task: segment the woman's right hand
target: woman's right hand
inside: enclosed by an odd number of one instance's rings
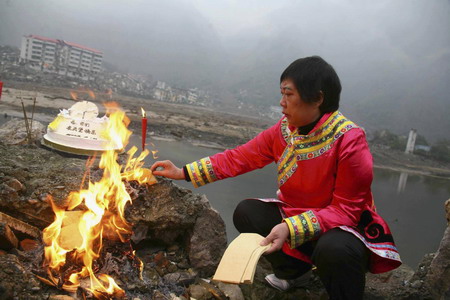
[[[152,171],[153,175],[166,177],[172,179],[178,180],[185,179],[185,175],[183,169],[177,167],[169,160],[166,160],[162,161],[158,161],[153,164],[150,169]],[[162,170],[157,170],[158,166],[162,168]]]

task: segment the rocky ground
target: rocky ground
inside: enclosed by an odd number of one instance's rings
[[[95,102],[102,109],[101,102],[115,100],[126,110],[128,117],[132,120],[131,127],[133,131],[140,131],[141,106],[148,114],[148,129],[150,134],[159,137],[182,140],[198,145],[222,149],[234,147],[249,140],[263,130],[272,125],[275,121],[225,113],[207,108],[163,102],[146,99],[115,95],[111,97],[105,94],[97,93],[94,100],[86,90],[73,91],[68,89],[37,86],[29,83],[7,82],[4,87],[4,91],[0,103],[0,111],[5,115],[23,118],[23,112],[20,99],[22,98],[29,118],[33,110],[33,98],[36,97],[36,102],[34,110],[34,118],[44,124],[50,123],[62,108],[68,108],[75,103],[70,92],[78,98]],[[370,144],[374,160],[375,167],[417,174],[441,177],[450,179],[450,164],[434,161],[418,155],[405,155],[402,151],[387,149],[380,145]]]
[[[226,246],[226,238],[224,224],[218,213],[211,208],[207,199],[175,185],[170,181],[159,178],[157,184],[151,186],[128,183],[128,189],[134,201],[125,214],[134,227],[131,242],[121,246],[106,244],[103,257],[98,264],[100,269],[111,272],[126,292],[125,299],[253,299],[327,299],[326,294],[317,276],[313,275],[309,284],[305,287],[281,293],[264,284],[264,275],[270,272],[270,267],[263,257],[258,265],[253,285],[235,285],[213,282],[211,278]],[[63,205],[69,192],[79,189],[86,169],[85,159],[64,156],[40,147],[38,142],[48,123],[60,108],[69,108],[73,103],[69,95],[52,94],[46,91],[37,93],[35,115],[39,120],[44,119],[43,123],[35,122],[31,143],[25,143],[26,134],[21,120],[12,121],[0,128],[0,212],[25,222],[40,231],[51,223],[54,216],[46,196],[52,195],[58,204]],[[211,138],[217,142],[212,146],[223,147],[232,146],[255,134],[269,125],[260,120],[251,120],[243,117],[218,115],[203,109],[182,107],[178,105],[124,98],[124,106],[131,118],[139,119],[138,112],[141,106],[150,112],[150,125],[156,136],[188,139],[194,142],[206,143],[205,137]],[[425,256],[417,270],[403,266],[394,271],[379,275],[367,274],[366,299],[450,299],[450,227],[448,227],[437,252]],[[41,238],[18,232],[10,229],[17,237],[18,244],[0,249],[0,299],[82,299],[87,295],[81,291],[71,294],[48,285],[37,279],[36,275],[45,276],[42,269],[42,243]],[[380,154],[375,150],[375,159],[396,162],[385,167],[416,169],[422,173],[427,168],[446,170],[415,158],[411,161],[397,160],[396,153]],[[0,111],[20,117],[21,105],[16,96],[19,90],[9,88],[0,102]],[[136,249],[138,257],[144,262],[144,271],[140,279],[133,258],[116,252],[125,253],[122,247]],[[21,89],[28,113],[32,111],[32,92]],[[90,179],[94,181],[101,177],[102,171],[95,163],[90,169]],[[7,230],[0,218],[0,238]],[[447,217],[450,221],[450,200],[447,204]],[[101,95],[95,101],[103,101]]]

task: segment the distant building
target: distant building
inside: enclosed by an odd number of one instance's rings
[[[60,73],[65,75],[80,76],[91,75],[97,73],[101,70],[103,55],[101,51],[67,41],[57,39],[53,39],[35,35],[23,36],[20,55],[20,62],[30,63],[33,66],[47,71]]]
[[[197,89],[189,89],[187,93],[187,100],[188,102],[193,103],[197,102],[199,97],[198,96]]]
[[[406,154],[412,154],[414,150],[416,138],[417,136],[417,132],[415,129],[411,129],[409,134],[407,143],[405,151]]]
[[[425,145],[415,145],[414,150],[419,150],[427,152],[430,152],[431,148],[431,146]]]
[[[157,81],[156,88],[158,89],[165,90],[168,86],[165,82],[159,81]]]

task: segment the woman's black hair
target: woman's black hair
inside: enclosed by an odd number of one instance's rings
[[[319,101],[321,91],[323,94],[323,102],[319,108],[322,113],[333,112],[338,110],[341,90],[341,86],[339,78],[333,67],[320,57],[318,56],[312,56],[295,60],[285,69],[280,78],[280,83],[285,80],[288,79],[292,80],[303,101],[311,103],[314,102]]]

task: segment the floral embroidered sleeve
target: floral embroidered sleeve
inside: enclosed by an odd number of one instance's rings
[[[305,242],[317,238],[321,233],[321,229],[318,220],[313,211],[310,210],[300,214],[292,217],[286,218],[283,221],[288,225],[290,233],[290,242],[289,244],[290,248],[295,248],[299,246]]]
[[[275,136],[280,130],[280,121],[277,124],[259,134],[254,138],[245,144],[232,149],[225,150],[224,152],[218,153],[212,156],[203,158],[199,160],[186,165],[187,170],[194,187],[199,187],[214,181],[237,176],[253,170],[261,168],[274,161],[273,149],[272,148]]]

